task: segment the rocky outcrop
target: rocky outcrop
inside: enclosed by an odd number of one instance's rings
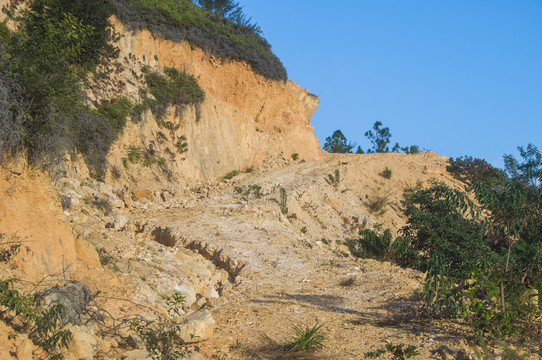
[[[288,159],[293,152],[306,160],[317,160],[323,155],[310,120],[320,100],[308,91],[291,82],[270,81],[252,72],[247,64],[231,61],[222,61],[204,53],[201,49],[193,48],[186,42],[175,42],[154,37],[147,29],[131,33],[120,23],[115,21],[116,28],[123,36],[118,44],[120,48],[120,58],[127,62],[135,59],[137,64],[150,66],[155,68],[172,67],[186,71],[195,76],[206,95],[206,100],[198,106],[186,106],[180,113],[172,109],[163,120],[180,124],[180,128],[175,131],[175,136],[186,135],[189,151],[171,165],[173,171],[185,178],[195,180],[219,177],[234,169],[241,170],[261,165],[265,159],[279,154]],[[111,161],[120,160],[118,152],[123,152],[126,145],[148,144],[160,130],[150,113],[146,113],[144,124],[129,126],[112,151]],[[137,85],[135,79],[128,79],[131,75],[127,71],[124,91],[137,99]]]

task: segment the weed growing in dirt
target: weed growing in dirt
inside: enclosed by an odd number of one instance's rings
[[[233,170],[227,173],[223,176],[223,179],[228,180],[229,180],[238,175],[239,175],[239,171],[237,170]]]
[[[326,180],[329,184],[335,187],[336,187],[339,185],[340,181],[340,173],[339,169],[335,169],[334,175],[330,174],[328,174],[328,178]]]
[[[295,334],[288,343],[282,346],[284,350],[298,352],[316,352],[320,350],[325,347],[324,343],[326,340],[326,336],[317,332],[324,326],[317,323],[311,328],[307,326],[303,328],[292,324]]]
[[[367,206],[371,214],[375,214],[378,216],[383,215],[386,211],[385,207],[389,204],[389,195],[383,194],[375,194],[371,196],[372,197],[366,196],[365,206],[366,205]]]
[[[183,135],[179,137],[178,136],[176,144],[175,145],[176,148],[179,153],[182,154],[188,151],[188,147],[187,138]]]
[[[387,167],[379,174],[386,179],[391,179],[392,175],[392,170],[388,167]]]
[[[299,154],[298,153],[295,153],[291,154],[292,159],[295,161],[297,161],[299,157]]]
[[[288,214],[287,199],[287,195],[286,191],[282,186],[279,191],[280,193],[279,204],[282,214],[286,215]]]
[[[252,184],[245,186],[236,186],[234,187],[234,191],[235,193],[240,195],[242,199],[243,200],[247,201],[252,197],[257,198],[255,199],[260,199],[262,195],[261,191],[262,187],[258,185]]]

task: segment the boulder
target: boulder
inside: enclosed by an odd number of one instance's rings
[[[95,335],[94,330],[92,327],[76,325],[70,327],[70,331],[72,335],[72,338],[68,345],[68,350],[76,359],[81,360],[92,360],[97,353],[99,349],[98,345],[98,341]]]
[[[210,338],[213,334],[216,323],[212,316],[208,310],[201,310],[190,314],[184,318],[182,327],[179,332],[179,336],[184,342],[188,343],[192,343],[202,341]]]

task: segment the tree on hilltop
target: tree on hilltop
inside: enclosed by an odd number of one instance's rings
[[[331,153],[352,153],[352,149],[356,146],[356,143],[348,142],[346,138],[340,130],[336,130],[331,137],[327,137],[324,144],[323,149],[324,150]]]

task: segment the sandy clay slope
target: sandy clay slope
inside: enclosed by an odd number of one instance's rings
[[[243,174],[227,182],[193,188],[194,195],[181,206],[157,211],[151,208],[133,213],[134,221],[145,225],[145,231],[167,237],[167,243],[196,250],[228,271],[232,284],[220,289],[222,296],[210,302],[211,311],[218,325],[213,338],[202,344],[201,353],[211,359],[278,359],[292,356],[277,349],[277,345],[287,342],[293,333],[292,324],[299,326],[323,325],[322,331],[327,337],[326,348],[318,355],[332,359],[361,359],[365,353],[381,347],[386,341],[417,346],[422,358],[442,358],[442,353],[459,349],[468,349],[466,328],[459,322],[426,321],[417,314],[413,293],[419,286],[424,274],[371,260],[353,259],[341,241],[355,237],[360,228],[372,228],[380,224],[395,231],[405,224],[400,212],[402,191],[407,186],[427,186],[432,179],[458,185],[445,171],[446,158],[428,152],[416,155],[388,154],[331,156],[326,160],[296,164],[269,171]],[[288,212],[286,216],[280,211],[280,187],[286,189]],[[381,197],[386,199],[384,209],[372,213],[369,209],[372,202]],[[252,185],[261,186],[262,197],[242,192]],[[385,179],[379,174],[387,167],[393,171],[391,179]],[[328,174],[335,177],[338,170],[340,180],[332,182]]]

